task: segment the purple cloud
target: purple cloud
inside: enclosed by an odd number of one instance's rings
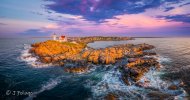
[[[52,10],[58,13],[76,15],[80,15],[84,17],[85,19],[94,21],[99,22],[101,22],[101,20],[112,18],[113,16],[127,14],[135,14],[145,12],[146,9],[152,8],[156,8],[163,4],[168,2],[173,3],[177,3],[181,1],[182,0],[44,0],[47,1],[51,1],[54,3],[45,5],[47,10]],[[168,11],[174,8],[171,7],[165,9]]]

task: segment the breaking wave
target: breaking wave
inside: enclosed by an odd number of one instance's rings
[[[105,95],[107,95],[109,93],[115,93],[121,97],[121,95],[119,94],[121,91],[122,95],[123,93],[126,94],[131,94],[130,96],[132,96],[132,95],[130,91],[134,90],[135,89],[139,87],[131,86],[126,86],[120,79],[121,73],[118,71],[110,70],[112,71],[110,71],[103,76],[102,81],[101,81],[97,84],[90,89],[92,89],[93,97],[94,98],[103,99]]]
[[[53,64],[46,64],[39,62],[37,57],[32,55],[33,54],[29,53],[29,51],[31,48],[32,47],[28,44],[24,44],[24,49],[25,50],[21,51],[21,55],[20,58],[22,61],[26,61],[25,62],[33,67],[38,68],[42,68],[51,66]]]
[[[159,57],[157,57],[159,63],[166,63],[164,62],[170,63],[172,60],[170,58],[163,56],[159,55]]]
[[[150,98],[146,95],[150,93],[150,90],[162,93],[171,95],[174,98],[181,99],[185,96],[187,96],[187,94],[185,90],[183,88],[179,87],[180,81],[181,80],[168,81],[162,80],[160,77],[160,75],[164,74],[164,73],[153,68],[152,68],[137,82],[141,84],[141,86],[133,85],[129,85],[127,86],[121,79],[121,74],[118,69],[116,71],[114,68],[104,74],[102,80],[96,84],[92,86],[91,90],[93,94],[93,98],[104,99],[104,97],[110,93],[112,93],[116,94],[119,98],[120,99],[146,99]],[[172,61],[168,58],[166,58],[162,57],[157,60],[160,62],[165,62]],[[172,85],[174,85],[178,86],[179,88],[175,90],[171,90],[167,88]]]

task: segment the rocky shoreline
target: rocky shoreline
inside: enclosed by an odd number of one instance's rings
[[[153,67],[157,69],[159,68],[159,64],[156,59],[152,57],[147,57],[152,55],[156,55],[156,54],[152,49],[156,48],[155,47],[151,45],[147,44],[136,44],[138,45],[130,44],[126,44],[116,45],[104,48],[98,49],[94,49],[87,46],[87,43],[95,41],[104,41],[102,40],[109,41],[129,40],[132,38],[126,38],[128,37],[123,38],[115,37],[110,38],[110,37],[84,37],[79,40],[81,41],[69,42],[65,42],[63,43],[51,40],[50,40],[43,42],[32,44],[32,48],[30,49],[30,53],[31,53],[35,56],[37,56],[39,61],[43,63],[51,64],[59,66],[63,66],[65,71],[71,73],[84,73],[86,72],[94,66],[92,65],[106,65],[111,64],[117,66],[117,68],[121,70],[122,76],[122,80],[128,85],[134,84],[138,84],[138,80],[147,72],[148,72],[151,67]],[[126,60],[125,63],[118,63],[122,61],[122,60]],[[78,40],[80,39],[75,39]]]
[[[131,40],[132,38],[106,37],[101,38],[99,37],[83,37],[81,38],[75,38],[66,42],[61,43],[61,42],[50,40],[43,42],[32,44],[30,49],[29,52],[39,60],[37,61],[47,64],[51,64],[51,65],[63,67],[65,72],[72,73],[87,73],[93,69],[97,67],[107,67],[109,68],[114,67],[114,70],[116,70],[120,72],[120,74],[119,78],[121,82],[128,86],[130,86],[134,85],[138,87],[141,87],[146,88],[152,90],[145,95],[150,98],[157,98],[162,99],[169,98],[173,99],[173,95],[163,92],[156,88],[152,87],[151,87],[147,84],[151,84],[149,79],[144,79],[145,74],[151,72],[149,71],[153,69],[155,70],[159,70],[160,66],[160,65],[157,58],[156,57],[157,55],[154,49],[155,47],[151,45],[147,44],[125,44],[115,45],[103,48],[97,49],[92,48],[87,45],[88,43],[96,41],[110,41]],[[118,94],[113,93],[109,92],[103,99],[114,100],[120,97]],[[180,88],[181,87],[175,84],[171,84],[165,88],[169,90],[174,91]]]

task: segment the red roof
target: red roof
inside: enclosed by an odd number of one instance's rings
[[[65,38],[65,36],[61,36],[61,38]]]

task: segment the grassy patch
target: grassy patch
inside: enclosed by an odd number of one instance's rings
[[[70,46],[76,46],[77,44],[69,42],[63,42],[62,44]]]

